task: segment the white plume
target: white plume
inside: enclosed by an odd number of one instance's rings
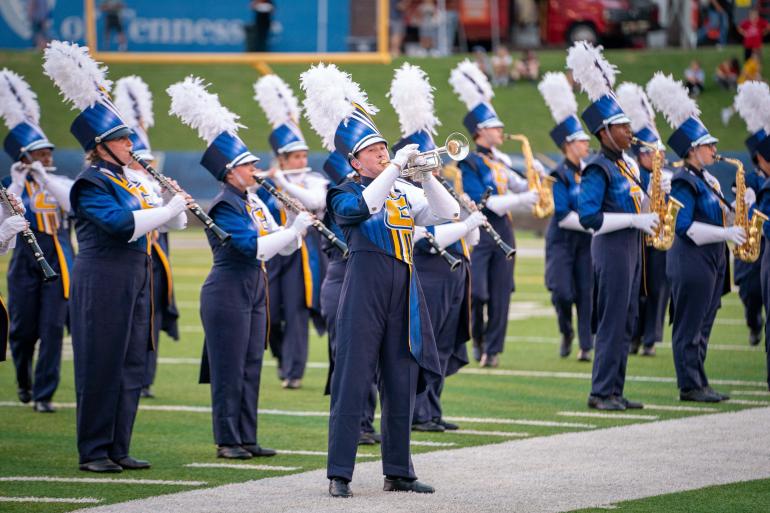
[[[245,128],[245,125],[238,123],[239,116],[233,113],[221,105],[218,95],[207,92],[208,83],[206,85],[200,77],[188,76],[182,81],[171,85],[165,90],[171,98],[171,103],[169,114],[179,117],[183,123],[198,131],[198,136],[209,144],[224,131],[236,136],[238,128]]]
[[[452,86],[454,91],[465,104],[468,109],[471,110],[481,103],[489,103],[494,95],[494,93],[487,77],[476,64],[467,59],[458,64],[452,71],[450,75],[449,82]]]
[[[566,62],[567,67],[571,70],[574,80],[580,84],[581,88],[589,97],[592,102],[597,100],[606,95],[614,95],[613,88],[618,69],[604,58],[601,46],[596,47],[585,41],[577,41],[568,51]]]
[[[88,48],[65,41],[51,41],[45,49],[43,66],[45,74],[51,78],[59,89],[65,100],[72,103],[74,109],[83,110],[92,106],[101,100],[107,98],[113,82],[106,79],[107,68],[101,65],[90,56]]]
[[[303,102],[304,112],[311,126],[321,139],[325,148],[330,151],[334,151],[334,138],[336,130],[340,123],[348,118],[355,110],[354,103],[360,106],[371,115],[377,114],[378,109],[369,103],[365,92],[361,90],[359,84],[353,81],[350,75],[340,70],[333,64],[325,64],[321,63],[310,68],[300,75],[300,85],[306,96]]]
[[[299,123],[300,114],[301,110],[298,101],[290,87],[281,78],[274,74],[269,74],[259,79],[254,85],[255,94],[254,98],[259,104],[274,129],[290,120],[295,124]]]
[[[570,116],[577,114],[578,106],[572,88],[565,74],[561,72],[547,72],[538,85],[538,89],[548,107],[555,122],[560,123]]]
[[[4,69],[0,73],[0,113],[9,129],[11,129],[23,122],[27,122],[36,126],[39,125],[40,111],[37,100],[37,96],[23,77],[8,69]]]
[[[737,111],[746,123],[748,131],[753,134],[763,128],[767,129],[770,128],[770,88],[767,83],[756,81],[748,81],[738,86],[737,94],[734,101],[734,105]]]
[[[655,109],[663,113],[667,121],[672,128],[677,128],[686,120],[690,117],[699,117],[700,111],[695,101],[690,98],[685,87],[681,81],[677,81],[670,75],[665,75],[661,72],[656,72],[653,77],[648,83],[646,87],[647,94]]]
[[[655,122],[655,112],[643,88],[637,84],[629,82],[624,82],[617,88],[617,100],[621,108],[631,120],[631,128],[634,133],[646,127],[657,134]]]
[[[153,104],[152,94],[148,86],[140,76],[132,75],[119,79],[115,82],[114,95],[114,103],[122,115],[128,126],[133,128],[138,126],[146,130],[154,125]]]
[[[418,131],[423,130],[434,135],[438,132],[434,128],[441,123],[434,114],[434,98],[433,94],[434,88],[430,85],[427,74],[419,67],[405,62],[400,68],[396,70],[387,95],[398,116],[403,136],[407,136]]]

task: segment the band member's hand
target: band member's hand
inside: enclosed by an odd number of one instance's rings
[[[750,188],[747,188],[744,193],[744,202],[746,206],[746,207],[750,207],[752,205],[756,202],[756,194],[754,190]]]
[[[32,174],[36,181],[42,185],[45,185],[48,180],[49,176],[45,168],[42,163],[38,161],[33,161],[29,166],[30,173]]]
[[[671,176],[664,172],[661,176],[660,186],[661,190],[664,194],[670,194],[671,190]]]
[[[12,206],[12,208],[19,212],[24,213],[27,211],[21,199],[18,198],[15,194],[8,192],[7,196]]]
[[[546,169],[544,165],[541,161],[536,158],[533,158],[532,164],[534,169],[541,177],[545,177],[547,173],[546,174]]]
[[[299,234],[304,235],[309,227],[314,223],[315,219],[313,215],[308,212],[303,211],[298,214],[294,220],[291,227],[295,229]]]
[[[538,202],[539,198],[538,192],[534,190],[530,190],[517,195],[519,199],[519,203],[522,207],[527,208],[532,208]]]
[[[27,229],[29,225],[24,217],[18,215],[14,215],[7,218],[0,226],[0,243],[4,243],[13,238],[17,234]]]
[[[486,217],[479,211],[471,213],[463,222],[467,225],[469,231],[474,229],[482,225],[486,221]]]
[[[402,170],[404,169],[410,157],[411,157],[419,153],[419,144],[408,144],[403,147],[396,152],[391,162],[397,166]]]
[[[659,223],[659,216],[655,213],[643,213],[641,214],[637,214],[632,217],[632,227],[642,231],[652,236]]]
[[[187,206],[187,197],[183,194],[180,193],[176,194],[166,203],[165,208],[168,208],[171,215],[175,217],[186,210]]]
[[[29,171],[29,166],[21,162],[16,162],[11,166],[10,171],[12,183],[19,187],[23,188],[27,175]]]
[[[726,241],[731,242],[737,245],[743,245],[746,241],[746,234],[743,228],[739,226],[732,226],[724,228],[725,232]]]

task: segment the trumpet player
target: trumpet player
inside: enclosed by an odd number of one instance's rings
[[[270,297],[270,316],[269,345],[278,362],[278,375],[284,389],[300,389],[308,357],[309,323],[311,317],[320,332],[324,329],[320,309],[320,291],[327,260],[321,249],[321,238],[315,229],[306,233],[300,250],[289,255],[277,255],[267,263]],[[262,77],[254,84],[255,98],[273,127],[269,137],[269,142],[279,165],[269,171],[269,178],[277,188],[300,201],[305,208],[319,217],[323,216],[328,180],[307,168],[308,147],[299,127],[299,105],[290,87],[278,75],[270,74]],[[256,193],[270,209],[273,217],[283,225],[291,224],[291,213],[263,188],[259,188]]]
[[[624,395],[626,364],[636,315],[641,271],[641,232],[652,233],[658,221],[658,215],[642,212],[643,190],[636,167],[625,153],[631,143],[630,121],[619,105],[611,88],[614,83],[615,68],[605,60],[600,50],[587,43],[579,42],[569,49],[567,65],[592,102],[581,115],[589,131],[601,142],[601,150],[586,165],[583,171],[578,202],[578,212],[581,226],[594,232],[591,246],[597,301],[597,323],[591,392],[588,399],[589,408],[604,410],[621,410],[643,407],[641,403],[628,400]]]
[[[9,70],[1,70],[0,75],[0,111],[10,131],[4,142],[5,151],[13,161],[9,178],[4,179],[4,185],[24,203],[26,217],[46,260],[60,276],[58,281],[46,282],[40,272],[33,252],[28,244],[20,243],[15,246],[8,270],[8,303],[10,319],[9,341],[16,372],[18,398],[23,404],[33,401],[34,411],[48,413],[55,412],[51,402],[59,384],[62,346],[69,294],[70,276],[73,255],[68,218],[70,211],[70,191],[73,181],[54,173],[54,147],[39,127],[39,109],[36,96],[24,78]],[[39,339],[38,356],[33,368],[33,356]]]
[[[727,395],[716,392],[710,387],[705,371],[705,362],[710,334],[723,292],[727,266],[725,241],[743,245],[747,235],[741,226],[728,226],[727,219],[730,209],[722,193],[718,182],[705,168],[715,162],[717,139],[709,133],[698,117],[700,112],[695,101],[690,98],[681,82],[658,72],[647,85],[646,91],[655,108],[663,113],[674,130],[667,143],[684,162],[684,167],[673,176],[671,196],[683,205],[676,220],[675,239],[667,257],[666,273],[671,285],[673,308],[672,347],[681,401],[716,402],[728,399]]]
[[[639,169],[641,183],[647,191],[646,199],[652,213],[658,208],[653,199],[660,199],[659,203],[665,207],[671,188],[671,173],[663,168],[665,161],[665,145],[661,142],[655,124],[655,114],[642,87],[634,83],[626,82],[619,86],[617,92],[618,102],[630,119],[634,138],[631,150]],[[655,356],[655,343],[662,341],[666,308],[670,297],[670,287],[665,274],[666,264],[666,250],[655,248],[652,244],[644,243],[642,247],[642,279],[640,288],[638,317],[636,323],[630,349],[630,354],[638,354],[641,349],[642,356]],[[656,172],[660,173],[658,183],[653,178]]]
[[[493,93],[487,78],[473,62],[466,60],[454,68],[450,76],[450,84],[469,110],[463,122],[476,144],[476,150],[458,164],[462,173],[463,191],[475,202],[479,202],[487,189],[491,188],[492,192],[483,211],[488,221],[508,245],[515,247],[515,241],[512,218],[512,212],[530,212],[538,199],[538,192],[528,190],[527,182],[512,170],[510,159],[497,149],[504,141],[503,124],[490,103]],[[487,233],[481,233],[480,239],[471,256],[472,291],[471,295],[473,350],[475,359],[484,367],[495,367],[499,365],[499,354],[503,352],[511,296],[515,289],[514,278],[514,260],[506,257]]]
[[[593,337],[591,324],[592,312],[593,277],[591,258],[591,233],[579,223],[578,200],[584,159],[588,156],[590,135],[586,134],[577,116],[577,105],[572,88],[564,73],[546,73],[538,88],[557,124],[550,132],[550,136],[564,156],[564,160],[551,172],[553,179],[554,214],[546,231],[546,255],[545,278],[557,316],[559,329],[562,336],[560,347],[560,357],[567,357],[571,352],[575,333],[572,321],[572,306],[576,306],[579,348],[577,359],[581,361],[590,361],[590,353],[593,347]]]

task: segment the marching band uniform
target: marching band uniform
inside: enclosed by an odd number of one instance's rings
[[[17,235],[26,229],[27,225],[27,221],[23,216],[11,215],[10,207],[3,203],[0,207],[0,255],[4,255],[10,250],[15,248]],[[10,322],[6,305],[0,294],[0,362],[6,360]],[[9,199],[17,203],[20,209],[24,209],[23,203],[18,200],[15,195],[9,194]]]
[[[79,250],[72,273],[70,305],[70,320],[74,358],[77,405],[77,435],[81,470],[100,472],[119,472],[123,469],[149,468],[150,463],[129,457],[129,446],[146,364],[147,353],[153,346],[151,328],[151,264],[147,234],[183,214],[187,200],[179,194],[163,207],[151,208],[142,195],[138,184],[126,179],[124,165],[107,143],[111,141],[125,141],[131,131],[105,93],[109,86],[102,69],[76,44],[54,41],[46,48],[44,68],[68,100],[82,111],[72,124],[71,131],[81,145],[96,160],[76,178],[70,197]],[[110,154],[113,161],[99,160],[97,146]],[[94,323],[94,315],[106,311],[106,317]]]
[[[579,141],[589,141],[590,137],[584,131],[580,122],[576,116],[577,106],[571,87],[563,73],[547,73],[538,87],[546,102],[557,125],[549,133],[557,147],[565,154],[565,158],[551,173],[553,179],[554,214],[548,226],[545,243],[545,283],[551,294],[551,300],[557,314],[559,330],[562,335],[560,354],[563,358],[570,354],[574,331],[572,323],[572,308],[575,304],[578,318],[579,360],[590,361],[590,352],[594,346],[591,326],[593,293],[591,254],[591,235],[580,225],[577,212],[581,177],[582,161],[574,162],[567,157],[566,145]]]
[[[595,409],[618,410],[643,407],[640,403],[628,401],[623,395],[628,353],[637,310],[641,268],[641,243],[640,230],[650,230],[657,218],[655,214],[641,214],[642,190],[638,170],[632,160],[619,148],[610,148],[603,143],[600,151],[588,161],[583,171],[578,202],[579,222],[586,228],[594,231],[591,247],[596,291],[597,323],[591,393],[588,400],[588,406]],[[576,43],[569,51],[566,64],[572,71],[575,79],[587,93],[592,103],[582,114],[582,118],[591,133],[601,141],[601,132],[606,131],[609,138],[612,125],[629,125],[630,121],[618,104],[611,88],[614,78],[614,70],[597,49],[586,43]]]
[[[662,111],[674,129],[667,143],[681,159],[686,160],[684,167],[673,176],[671,195],[683,204],[676,220],[675,240],[666,260],[666,273],[671,285],[673,308],[672,348],[681,400],[708,402],[716,402],[729,398],[710,389],[705,372],[705,361],[709,336],[721,301],[727,265],[726,241],[744,239],[741,227],[725,227],[726,210],[718,181],[704,169],[704,165],[688,160],[697,147],[715,145],[717,141],[708,131],[698,118],[699,110],[681,83],[658,72],[647,85],[647,93],[657,109]]]
[[[267,341],[268,317],[268,301],[267,278],[264,263],[280,252],[289,253],[297,249],[301,235],[310,223],[310,215],[298,215],[293,225],[284,230],[278,227],[264,204],[256,195],[247,191],[252,184],[242,178],[241,169],[254,173],[253,163],[258,161],[236,134],[238,117],[219,104],[218,96],[208,93],[200,78],[188,77],[184,81],[170,86],[167,91],[171,97],[171,112],[196,129],[209,145],[200,162],[215,178],[223,183],[209,210],[209,215],[218,226],[231,235],[231,240],[224,244],[212,233],[207,233],[213,256],[213,266],[201,289],[200,313],[205,335],[203,359],[201,367],[201,383],[211,383],[213,431],[218,457],[244,459],[254,456],[274,456],[275,450],[260,447],[257,440],[257,417],[262,360]],[[248,165],[251,169],[238,167]]]
[[[152,266],[153,315],[152,323],[154,350],[148,353],[146,370],[142,385],[141,397],[151,398],[155,396],[151,389],[156,375],[161,330],[175,341],[179,340],[178,323],[179,313],[175,302],[172,271],[170,263],[170,252],[168,230],[164,228],[152,232],[150,237]],[[130,137],[132,142],[132,151],[147,163],[155,161],[149,142],[145,129],[155,124],[152,109],[152,96],[146,83],[139,76],[128,76],[120,79],[116,82],[114,95],[116,107],[124,114],[124,119],[133,131]],[[150,205],[155,207],[164,205],[163,196],[160,185],[149,175],[139,163],[132,162],[126,172],[128,178],[141,184],[142,194]],[[169,227],[176,230],[185,228],[186,216],[175,218],[181,224]],[[166,191],[166,196],[173,194]]]
[[[499,363],[498,354],[503,351],[511,296],[515,289],[514,276],[515,259],[509,259],[502,253],[489,235],[485,232],[480,234],[480,239],[471,256],[471,270],[472,332],[474,344],[474,356],[484,366],[496,367]],[[491,187],[491,193],[483,213],[491,225],[508,245],[515,247],[512,215],[513,211],[528,212],[537,200],[536,191],[527,192],[527,182],[514,171],[509,157],[496,149],[478,144],[476,150],[459,163],[464,191],[477,204]],[[452,71],[450,82],[469,110],[463,121],[468,132],[475,138],[481,128],[500,128],[504,126],[489,102],[493,94],[486,77],[475,64],[467,60],[462,62]]]
[[[343,232],[350,251],[337,314],[335,369],[332,377],[327,475],[330,480],[330,495],[347,497],[351,495],[348,484],[353,474],[361,416],[377,367],[380,372],[380,389],[382,404],[382,452],[386,491],[412,491],[430,493],[434,489],[417,481],[411,461],[409,441],[415,393],[441,373],[425,301],[412,261],[412,237],[414,224],[428,225],[459,216],[459,207],[446,190],[432,177],[425,182],[423,191],[397,178],[408,157],[417,151],[408,145],[396,155],[391,163],[375,179],[362,175],[360,183],[346,182],[330,189],[326,206]],[[323,124],[331,129],[324,139],[333,139],[336,150],[352,159],[372,145],[385,143],[368,112],[372,110],[356,84],[334,66],[317,65],[301,75],[301,83],[306,92],[305,110],[313,125]]]
[[[307,233],[299,251],[286,256],[276,256],[267,263],[270,297],[270,316],[269,345],[278,362],[278,373],[284,388],[295,389],[300,387],[308,357],[308,322],[312,315],[314,319],[320,319],[320,290],[327,259],[321,249],[321,238],[315,229]],[[263,77],[255,83],[255,97],[273,126],[269,141],[274,153],[280,159],[288,159],[295,152],[307,152],[308,148],[298,125],[299,107],[293,92],[285,82],[277,76],[271,74]],[[284,175],[282,171],[290,171],[281,167],[271,181],[276,188],[295,198],[307,209],[315,214],[322,216],[328,182],[317,173],[312,172]],[[285,226],[288,214],[282,204],[263,189],[259,189],[258,194],[264,203],[269,207],[274,218]]]
[[[7,70],[1,72],[3,115],[11,130],[4,142],[5,150],[14,162],[10,177],[3,180],[3,184],[25,204],[25,215],[45,257],[60,279],[46,283],[28,244],[17,244],[8,267],[8,303],[10,319],[9,341],[16,369],[19,399],[25,403],[33,399],[35,411],[54,412],[51,401],[59,383],[62,344],[66,319],[70,280],[70,270],[73,258],[68,218],[70,207],[69,196],[72,180],[46,170],[52,163],[52,156],[34,157],[40,149],[53,151],[54,145],[48,141],[38,126],[39,111],[35,95],[23,78]],[[40,343],[33,376],[33,358],[38,338]],[[23,114],[32,110],[38,115],[33,120]],[[21,111],[16,117],[13,110]]]
[[[756,151],[758,158],[761,158],[760,164],[761,170],[765,177],[764,181],[757,196],[757,204],[759,209],[766,215],[770,215],[770,136],[766,135],[770,132],[770,126],[764,130],[764,135],[758,143],[756,147]],[[765,307],[765,346],[768,390],[770,390],[770,334],[770,325],[767,324],[770,317],[770,251],[764,251],[761,257],[761,285],[763,300]],[[770,236],[770,223],[765,222],[763,228],[764,244]],[[766,98],[765,101],[770,101],[770,98]]]
[[[442,379],[428,385],[424,391],[417,395],[412,429],[416,431],[441,432],[447,429],[459,429],[456,425],[443,420],[440,399],[446,377],[451,376],[468,363],[466,343],[470,336],[470,265],[469,246],[475,245],[479,239],[478,227],[486,218],[479,212],[470,215],[462,221],[415,228],[414,241],[414,265],[422,287],[438,352]],[[438,122],[434,115],[432,89],[425,74],[419,67],[405,64],[395,72],[389,94],[391,103],[399,116],[403,138],[392,147],[395,152],[409,144],[417,144],[420,152],[436,150],[432,135]],[[453,271],[424,236],[428,231],[439,246],[462,263]]]
[[[641,280],[638,315],[630,350],[630,354],[637,354],[642,345],[642,356],[655,356],[654,343],[662,341],[665,315],[670,295],[670,286],[665,274],[666,264],[666,251],[659,250],[645,243],[642,247],[642,276]],[[655,125],[655,114],[642,87],[634,83],[626,82],[617,87],[618,102],[631,120],[631,127],[636,139],[656,146],[660,152],[661,166],[665,161],[665,147],[661,141]],[[651,193],[650,189],[653,170],[642,163],[651,161],[654,153],[650,147],[640,144],[632,144],[631,148],[640,172],[641,181],[648,190],[648,199]],[[671,189],[671,172],[661,169],[661,190],[667,196]]]

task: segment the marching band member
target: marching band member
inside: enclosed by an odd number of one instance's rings
[[[769,122],[770,115],[763,110],[764,105],[760,102],[763,97],[762,90],[768,86],[760,82],[749,81],[741,85],[742,94],[737,95],[734,102],[736,110],[746,123],[749,131],[752,135],[746,139],[745,143],[755,168],[753,172],[748,171],[745,176],[746,186],[757,195],[761,188],[766,178],[759,164],[757,148],[760,142],[767,136],[763,128],[764,124]],[[734,280],[739,289],[739,296],[744,307],[746,323],[749,328],[749,344],[753,346],[758,345],[762,337],[763,315],[762,283],[761,272],[762,262],[765,251],[763,241],[760,252],[760,258],[755,262],[745,262],[739,259],[734,259]]]
[[[439,432],[458,429],[456,425],[443,420],[440,399],[446,377],[451,376],[468,363],[467,350],[465,344],[470,337],[470,258],[468,248],[479,241],[479,227],[485,219],[481,212],[475,212],[461,221],[416,228],[414,238],[414,264],[423,290],[438,351],[441,368],[441,379],[429,385],[416,399],[412,429],[416,431]],[[424,70],[406,63],[395,71],[388,97],[399,118],[402,137],[393,147],[394,152],[410,144],[417,144],[420,152],[434,151],[437,147],[432,139],[439,121],[434,115],[433,89]],[[460,261],[460,266],[453,271],[433,247],[429,245],[424,235],[429,231],[438,246]]]
[[[745,242],[746,234],[740,226],[726,226],[725,218],[729,212],[729,206],[725,201],[718,182],[705,168],[715,162],[717,139],[710,134],[698,117],[700,112],[695,101],[691,99],[682,83],[658,71],[646,86],[647,93],[655,108],[663,113],[674,130],[667,143],[684,162],[684,167],[673,176],[671,195],[684,205],[677,216],[675,241],[666,258],[666,273],[671,285],[673,308],[672,346],[680,397],[682,401],[718,402],[729,398],[712,390],[705,373],[705,361],[709,337],[721,300],[727,265],[726,241],[738,244]]]
[[[69,274],[73,257],[68,218],[70,207],[69,193],[73,183],[71,179],[53,174],[53,145],[39,128],[40,111],[35,94],[24,79],[11,71],[5,69],[0,72],[0,112],[10,130],[4,142],[4,148],[13,161],[9,178],[4,179],[4,185],[24,203],[26,217],[47,261],[60,276],[60,280],[45,282],[28,244],[17,244],[8,268],[8,301],[10,320],[9,342],[16,370],[19,400],[24,404],[34,400],[34,410],[38,412],[55,412],[51,402],[59,384],[62,344],[66,319],[70,280]],[[40,343],[33,377],[33,357],[38,339]]]
[[[79,250],[72,273],[70,315],[77,400],[77,436],[81,470],[97,472],[119,472],[125,469],[149,469],[150,463],[129,456],[129,446],[146,364],[147,353],[153,346],[151,327],[151,272],[150,245],[147,234],[183,215],[189,198],[177,193],[165,206],[153,208],[146,203],[137,183],[126,179],[124,168],[131,160],[130,130],[106,94],[112,83],[105,78],[105,69],[91,59],[86,48],[67,42],[52,41],[45,51],[44,72],[53,79],[65,98],[81,111],[72,124],[71,131],[86,152],[90,166],[80,173],[71,190],[70,197]],[[100,322],[94,322],[94,314],[104,314]]]
[[[213,431],[219,458],[247,459],[256,456],[274,456],[276,451],[258,445],[257,430],[257,417],[262,360],[267,338],[267,276],[264,264],[280,252],[287,254],[298,249],[300,239],[312,221],[312,215],[302,212],[286,230],[278,227],[264,204],[247,189],[256,185],[254,175],[258,158],[252,154],[237,135],[238,116],[221,105],[217,95],[208,92],[200,78],[188,77],[183,81],[172,85],[166,90],[171,98],[171,113],[196,130],[208,146],[200,162],[222,185],[208,212],[215,223],[231,235],[232,239],[225,244],[208,232],[213,258],[213,266],[201,289],[200,313],[205,335],[201,382],[211,382]]]
[[[312,313],[314,319],[320,317],[320,290],[325,268],[325,257],[320,248],[320,237],[316,229],[306,233],[301,250],[286,256],[278,255],[267,262],[270,297],[270,318],[269,344],[278,361],[278,373],[284,389],[300,389],[308,356],[309,320]],[[278,75],[270,74],[259,79],[254,85],[255,97],[273,127],[269,141],[278,162],[279,169],[272,169],[270,175],[275,186],[301,202],[310,211],[322,217],[328,181],[317,173],[310,172],[307,166],[308,147],[298,126],[300,113],[299,105],[290,87]],[[263,189],[259,189],[258,195],[270,209],[274,218],[285,226],[287,215],[281,203]]]
[[[526,181],[513,171],[509,157],[497,149],[503,142],[503,124],[490,103],[493,93],[487,78],[481,70],[467,59],[456,66],[451,73],[450,82],[455,92],[466,105],[469,111],[463,122],[477,146],[459,165],[462,174],[463,190],[477,204],[489,187],[493,189],[483,212],[489,222],[508,245],[515,247],[515,242],[511,212],[530,212],[538,197],[536,191],[528,191]],[[484,367],[496,367],[499,363],[498,354],[503,351],[511,296],[515,289],[514,280],[514,259],[509,259],[501,253],[489,234],[483,233],[471,256],[471,274],[472,328],[474,357]]]
[[[12,207],[4,202],[0,207],[0,255],[4,255],[10,250],[15,248],[17,238],[17,234],[21,233],[29,227],[29,222],[21,215],[12,215]],[[0,294],[0,362],[6,360],[9,333],[10,321],[6,304]],[[24,212],[25,208],[22,202],[13,193],[8,193],[8,199],[12,204],[14,209]]]
[[[179,338],[177,322],[179,316],[174,297],[173,280],[169,257],[169,243],[167,227],[152,232],[150,239],[152,251],[153,330],[154,350],[147,355],[147,367],[142,385],[141,397],[150,398],[155,397],[151,389],[156,375],[161,329],[176,342]],[[154,162],[155,158],[152,154],[146,130],[154,125],[153,105],[152,95],[146,83],[139,76],[127,76],[116,81],[114,93],[115,105],[123,115],[126,122],[133,132],[130,136],[132,143],[132,152],[148,163]],[[148,203],[155,207],[163,205],[164,201],[160,186],[136,160],[131,160],[125,173],[129,179],[142,184],[142,192]],[[181,224],[169,227],[173,229],[183,229],[186,225],[187,216],[180,216],[174,219]],[[166,191],[167,198],[174,193]]]
[[[611,88],[615,79],[616,69],[604,59],[600,49],[584,42],[577,42],[568,52],[567,65],[572,71],[574,78],[588,95],[592,103],[581,115],[588,129],[601,142],[601,150],[589,160],[583,171],[578,202],[579,221],[583,227],[594,231],[591,247],[597,300],[597,323],[591,393],[588,399],[589,408],[605,410],[622,410],[642,407],[641,403],[630,401],[623,396],[627,358],[636,316],[641,270],[641,231],[651,234],[658,221],[657,214],[642,213],[642,187],[637,169],[633,162],[624,152],[631,145],[630,121],[618,104]]]
[[[559,330],[562,335],[560,357],[568,357],[571,351],[574,334],[572,322],[572,306],[575,305],[578,319],[579,361],[590,361],[590,353],[593,347],[593,336],[591,327],[593,291],[593,277],[591,259],[591,234],[580,224],[577,211],[583,161],[588,156],[590,136],[585,133],[577,115],[577,105],[572,88],[565,74],[552,72],[545,74],[538,87],[557,125],[551,130],[550,136],[565,158],[550,174],[555,180],[553,185],[554,213],[547,230],[545,251],[546,257],[545,272],[546,286],[551,293],[551,300],[557,314]]]
[[[630,354],[637,354],[642,345],[642,356],[654,356],[656,352],[654,343],[662,341],[665,316],[670,294],[670,287],[665,274],[666,264],[666,251],[656,249],[649,245],[643,244],[642,267],[643,271],[640,292],[638,317],[630,350]],[[624,82],[617,89],[618,102],[631,121],[631,128],[636,139],[657,147],[661,166],[665,161],[665,146],[661,141],[655,125],[655,114],[642,87],[634,83]],[[641,181],[648,190],[648,196],[652,196],[651,181],[655,152],[650,146],[634,143],[631,147],[640,172]],[[661,169],[661,193],[668,195],[671,189],[671,173]]]
[[[426,175],[422,190],[398,179],[409,158],[417,154],[416,145],[407,145],[389,159],[387,143],[377,129],[370,114],[373,110],[356,83],[334,66],[320,64],[301,74],[301,85],[306,94],[305,111],[316,132],[323,133],[327,147],[333,142],[337,151],[346,155],[362,181],[344,183],[331,189],[327,196],[327,207],[345,235],[350,252],[337,317],[335,368],[332,377],[327,475],[330,480],[329,491],[333,497],[351,497],[349,484],[353,474],[361,415],[375,372],[379,367],[382,408],[382,453],[385,491],[410,491],[432,494],[433,488],[416,480],[410,454],[410,431],[416,392],[441,374],[428,314],[419,281],[413,269],[412,240],[414,224],[430,225],[459,216],[459,206],[431,174]]]
[[[739,86],[735,103],[736,109],[746,122],[749,129],[752,133],[747,143],[757,167],[758,173],[762,179],[762,183],[757,193],[757,202],[755,207],[766,215],[770,215],[770,135],[770,89],[766,83],[749,81]],[[761,287],[763,300],[765,308],[765,322],[770,318],[770,252],[765,250],[761,257]],[[770,326],[765,324],[765,345],[768,389],[770,389]],[[765,222],[763,228],[764,239],[763,244],[767,244],[767,239],[770,235],[770,223]],[[746,182],[750,187],[749,175]]]

